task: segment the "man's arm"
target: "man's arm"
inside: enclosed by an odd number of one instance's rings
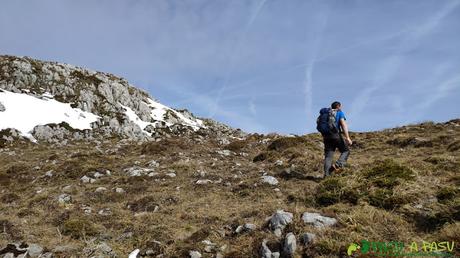
[[[352,145],[352,141],[349,135],[348,128],[347,124],[344,118],[341,118],[340,121],[341,126],[345,135],[345,139],[348,144],[351,145]]]

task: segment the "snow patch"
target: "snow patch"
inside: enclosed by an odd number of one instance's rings
[[[151,115],[155,120],[157,120],[165,122],[168,126],[172,125],[173,124],[166,121],[165,120],[165,116],[168,111],[169,111],[176,115],[183,123],[184,124],[190,126],[195,130],[197,130],[204,127],[203,122],[202,120],[198,119],[191,119],[186,117],[182,114],[168,107],[149,98],[148,99],[146,104],[152,108]]]
[[[191,119],[176,111],[160,103],[148,98],[146,103],[151,109],[150,115],[156,122],[146,122],[139,118],[139,116],[130,108],[121,104],[120,105],[126,110],[125,113],[130,120],[141,128],[146,134],[150,134],[144,130],[149,124],[156,128],[157,122],[164,122],[167,126],[171,126],[175,123],[170,122],[166,117],[167,113],[170,112],[174,115],[181,124],[186,125],[192,127],[195,131],[201,128],[205,127],[202,120],[196,119]]]
[[[100,117],[92,113],[83,111],[77,108],[72,108],[69,103],[63,103],[55,100],[49,92],[41,95],[46,98],[39,98],[22,93],[15,93],[4,90],[0,92],[0,101],[5,108],[5,111],[0,113],[0,130],[11,128],[18,130],[23,136],[35,141],[31,133],[34,127],[38,125],[45,125],[45,124],[66,122],[73,128],[81,130],[91,129],[91,123],[96,122]]]

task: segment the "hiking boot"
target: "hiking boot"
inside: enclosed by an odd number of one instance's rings
[[[335,164],[332,164],[330,168],[329,169],[329,173],[331,173],[337,170],[338,168],[339,167]]]

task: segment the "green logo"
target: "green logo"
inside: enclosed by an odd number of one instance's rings
[[[347,252],[348,256],[352,256],[353,253],[359,251],[360,254],[364,254],[377,256],[392,257],[411,256],[415,256],[446,257],[453,256],[453,252],[455,244],[455,242],[442,241],[440,242],[430,242],[422,241],[421,243],[413,242],[408,245],[402,242],[396,241],[384,242],[376,241],[372,241],[362,240],[360,244],[352,243],[348,246]]]
[[[350,244],[347,250],[347,254],[350,256],[351,256],[353,252],[358,251],[356,250],[360,249],[360,246],[358,244],[354,243],[353,243],[351,244]]]

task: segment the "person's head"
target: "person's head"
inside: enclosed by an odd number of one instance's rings
[[[337,101],[336,101],[331,104],[331,108],[334,109],[340,110],[341,106],[341,103]]]

